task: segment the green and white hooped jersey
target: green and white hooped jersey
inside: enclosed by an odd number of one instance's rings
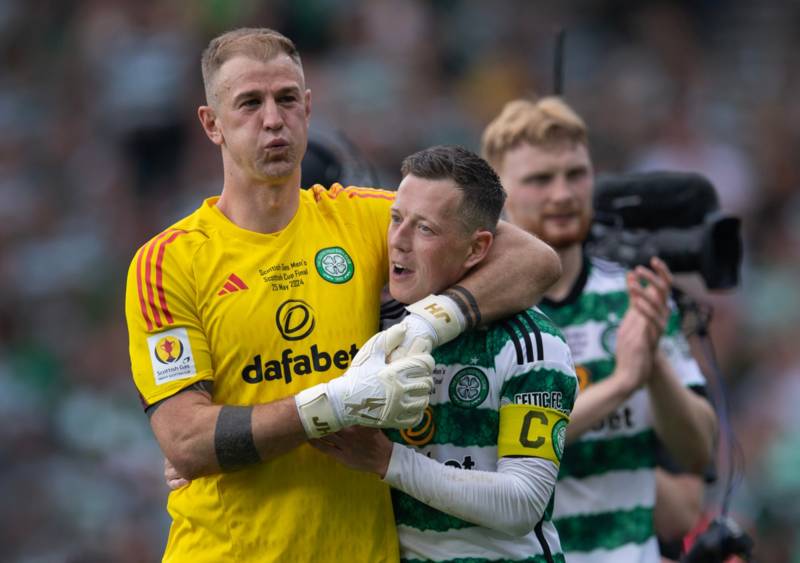
[[[412,429],[386,432],[393,441],[410,446],[438,461],[465,470],[497,471],[498,458],[506,456],[532,456],[547,459],[558,465],[563,452],[566,424],[579,388],[571,356],[561,331],[539,309],[530,309],[483,329],[472,330],[432,352],[436,363],[434,374],[435,389],[422,422]],[[546,562],[545,550],[549,551],[553,561],[564,562],[558,535],[551,519],[553,504],[552,496],[542,521],[526,536],[516,537],[479,526],[437,510],[393,488],[393,505],[401,547],[401,558],[405,561],[523,561]],[[382,309],[384,319],[392,316],[390,304]]]
[[[554,516],[566,558],[571,563],[660,562],[653,524],[653,508],[655,501],[655,437],[647,392],[640,389],[614,412],[566,449],[559,473]],[[540,307],[563,331],[572,352],[581,389],[609,376],[615,367],[616,330],[628,306],[625,272],[619,265],[595,258],[585,261],[580,278],[570,295],[561,303],[544,302]],[[702,387],[705,381],[680,330],[679,315],[673,305],[673,313],[660,345],[684,385]]]

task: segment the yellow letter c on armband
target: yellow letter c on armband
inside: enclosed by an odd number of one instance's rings
[[[511,456],[527,456],[547,459],[558,465],[563,453],[566,427],[569,419],[564,413],[553,409],[521,404],[511,404],[500,408],[500,421],[498,437],[498,457]]]

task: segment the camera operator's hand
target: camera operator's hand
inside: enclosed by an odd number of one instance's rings
[[[627,275],[627,284],[630,300],[630,307],[636,309],[648,320],[647,333],[653,344],[657,343],[666,328],[670,313],[668,302],[673,279],[671,272],[665,263],[657,257],[653,257],[650,262],[652,269],[642,266],[638,266]]]

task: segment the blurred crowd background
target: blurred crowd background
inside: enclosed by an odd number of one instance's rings
[[[299,44],[313,98],[312,129],[344,132],[362,151],[379,185],[395,187],[402,156],[436,143],[459,143],[477,150],[482,129],[506,101],[519,96],[551,93],[555,31],[567,28],[565,95],[590,126],[592,151],[598,172],[662,169],[699,171],[715,182],[724,210],[742,217],[745,255],[740,286],[731,292],[703,296],[716,307],[712,332],[729,396],[732,420],[744,462],[731,513],[756,538],[759,562],[800,561],[800,431],[800,331],[800,75],[800,2],[792,1],[492,0],[195,0],[0,0],[0,560],[20,562],[158,561],[168,527],[161,458],[130,377],[123,309],[124,283],[128,262],[139,245],[222,188],[219,151],[205,138],[194,113],[203,100],[199,55],[211,36],[242,25],[275,27]],[[709,489],[708,510],[719,510],[720,491]]]

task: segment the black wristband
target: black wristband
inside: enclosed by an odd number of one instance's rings
[[[453,299],[458,305],[467,319],[470,328],[481,324],[481,314],[476,300],[472,294],[465,287],[458,285],[454,285],[445,291],[444,294]]]
[[[253,439],[252,426],[252,406],[236,406],[226,405],[220,410],[216,424],[214,444],[218,462],[221,469],[225,472],[234,471],[246,466],[257,463],[261,461]]]

